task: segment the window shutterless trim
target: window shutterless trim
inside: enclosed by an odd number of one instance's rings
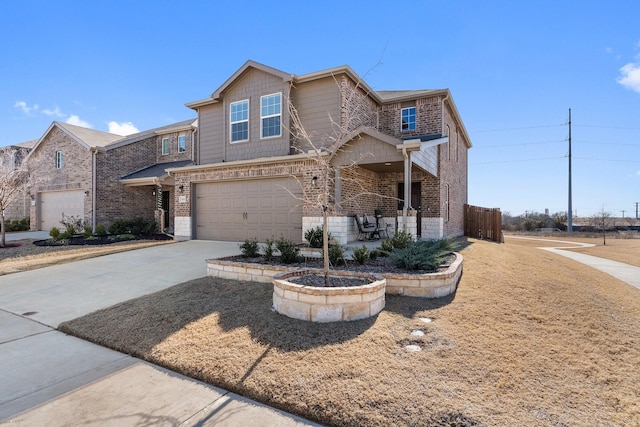
[[[186,152],[187,142],[186,134],[179,134],[178,139],[178,152],[181,153]]]
[[[278,92],[272,94],[261,96],[260,101],[261,114],[260,137],[262,139],[274,138],[282,136],[281,126],[282,124],[282,94]],[[277,133],[264,136],[265,126],[266,125],[268,129],[273,129],[277,126]],[[272,99],[277,99],[277,102],[265,105],[265,101],[269,102]],[[273,111],[269,111],[272,109],[273,107]],[[278,124],[275,124],[276,120]]]
[[[401,132],[411,131],[416,129],[416,107],[401,108]],[[407,113],[405,116],[405,111]]]
[[[61,169],[63,165],[63,155],[62,151],[56,151],[56,169]]]
[[[170,153],[170,140],[167,136],[167,138],[162,138],[162,142],[161,153],[163,155],[169,155]],[[165,149],[165,140],[166,142],[166,152]]]
[[[249,99],[242,100],[230,103],[229,110],[229,137],[230,143],[236,143],[248,141],[250,137],[249,119],[250,105]],[[234,125],[236,125],[235,132],[238,136],[247,136],[244,138],[234,140]],[[239,110],[234,111],[234,107],[242,105],[246,103],[246,107],[244,107]]]

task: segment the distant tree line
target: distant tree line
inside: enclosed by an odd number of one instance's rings
[[[524,215],[517,216],[513,216],[508,212],[504,212],[502,215],[502,229],[505,231],[533,231],[544,228],[558,229],[565,232],[567,228],[567,214],[564,212],[559,212],[549,215],[536,212],[529,212]]]

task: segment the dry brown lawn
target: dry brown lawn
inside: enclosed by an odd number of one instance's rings
[[[6,247],[0,249],[0,275],[29,270],[69,262],[110,254],[173,242],[166,240],[138,241],[114,243],[106,245],[86,246],[58,246],[46,247],[34,245],[32,238],[8,243]]]
[[[532,242],[509,239],[502,245],[472,239],[464,251],[464,273],[455,296],[434,300],[388,296],[386,308],[375,319],[333,324],[313,324],[286,318],[271,310],[272,285],[202,278],[62,324],[62,330],[147,360],[282,409],[330,425],[449,425],[447,421],[457,417],[461,425],[509,426],[640,426],[640,291],[605,274],[535,247]],[[418,344],[423,351],[409,352],[404,347],[408,344]],[[411,331],[422,331],[424,336],[414,336]],[[421,318],[434,319],[428,324]]]

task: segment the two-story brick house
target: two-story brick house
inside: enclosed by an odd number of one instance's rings
[[[167,169],[180,190],[175,199],[175,234],[178,239],[208,239],[238,241],[255,238],[261,241],[282,236],[300,242],[305,230],[320,223],[321,211],[313,201],[318,193],[318,179],[325,176],[318,157],[329,158],[332,168],[327,183],[334,208],[330,213],[330,232],[342,243],[355,239],[357,232],[355,221],[348,215],[381,211],[385,222],[426,239],[463,234],[463,207],[467,200],[467,153],[471,143],[449,90],[374,91],[348,66],[297,76],[249,60],[208,98],[186,104],[197,112],[199,125],[194,166]],[[315,149],[322,149],[323,154],[313,154]]]
[[[177,167],[192,163],[196,128],[194,119],[182,122],[138,133],[127,137],[54,121],[34,146],[29,155],[38,165],[39,185],[31,190],[30,222],[32,230],[49,230],[53,227],[59,227],[62,214],[82,218],[95,229],[96,224],[108,225],[115,220],[141,218],[157,221],[161,229],[173,229],[173,177],[168,176],[164,170],[168,167]]]

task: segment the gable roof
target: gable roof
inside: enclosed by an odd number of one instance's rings
[[[34,144],[27,158],[31,156],[39,147],[54,128],[57,128],[70,137],[79,144],[85,148],[88,149],[99,147],[103,147],[117,140],[122,138],[122,136],[79,126],[54,121],[51,124],[40,138]]]
[[[197,127],[197,119],[189,119],[183,121],[147,130],[123,137],[119,137],[120,139],[103,147],[103,150],[106,151],[143,140],[153,136],[190,130]]]
[[[248,60],[231,76],[218,88],[212,93],[210,97],[202,100],[187,103],[186,106],[190,108],[195,108],[210,104],[217,103],[227,89],[231,86],[251,69],[256,69],[275,76],[282,79],[285,83],[293,80],[294,76],[284,72],[252,60]]]

